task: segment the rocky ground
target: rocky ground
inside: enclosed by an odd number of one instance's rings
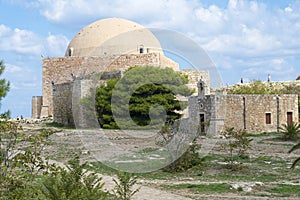
[[[203,164],[188,171],[183,173],[169,173],[158,170],[147,173],[137,174],[138,178],[138,185],[141,189],[134,197],[134,199],[188,199],[300,199],[300,168],[298,167],[294,170],[290,169],[291,163],[300,153],[299,151],[289,154],[288,151],[296,142],[286,141],[281,140],[279,134],[265,134],[261,136],[250,135],[252,148],[246,153],[250,156],[242,160],[242,165],[236,170],[228,169],[226,159],[227,151],[222,148],[223,139],[219,140],[212,148],[203,160]],[[115,175],[114,170],[108,170],[99,165],[99,160],[112,160],[109,164],[118,162],[120,165],[112,165],[113,167],[128,163],[133,166],[138,170],[140,166],[151,165],[151,163],[159,164],[165,158],[163,153],[157,153],[164,151],[153,142],[155,137],[149,133],[139,132],[137,138],[136,132],[125,135],[119,131],[114,131],[106,132],[100,136],[94,133],[90,130],[84,130],[68,129],[57,127],[46,126],[46,122],[31,122],[22,124],[24,132],[35,132],[45,128],[55,132],[50,138],[50,145],[45,148],[45,156],[49,156],[51,160],[60,163],[65,163],[74,156],[80,154],[82,162],[89,162],[97,172],[102,174],[105,186],[110,191],[114,186],[112,179]],[[110,156],[113,152],[118,155],[122,154],[122,160],[113,160],[115,156]],[[136,152],[127,157],[121,152]],[[199,143],[205,143],[205,141],[199,141]],[[153,169],[160,165],[154,165]]]

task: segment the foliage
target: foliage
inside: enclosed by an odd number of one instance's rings
[[[170,122],[167,124],[160,130],[159,135],[162,138],[160,142],[156,141],[157,146],[158,145],[167,147],[170,155],[171,163],[167,166],[163,168],[163,171],[168,172],[182,172],[187,170],[193,167],[201,164],[204,158],[200,158],[198,151],[200,149],[200,145],[197,142],[199,135],[197,132],[198,127],[193,123],[189,123],[191,122],[183,119],[181,120],[177,120],[174,122]]]
[[[4,79],[0,79],[0,101],[6,96],[8,91],[9,91],[10,87],[10,82]],[[5,69],[4,61],[0,60],[0,76],[2,75]],[[7,111],[6,112],[0,115],[1,118],[8,118],[10,117],[10,113],[11,112]]]
[[[119,79],[120,78],[114,78],[116,79],[111,79],[106,82],[106,84],[103,84],[97,89],[96,94],[96,110],[98,114],[98,119],[100,124],[102,128],[113,128],[111,129],[118,128],[118,127],[116,123],[113,118],[111,108],[111,102],[112,92],[115,86]]]
[[[222,146],[224,149],[228,151],[229,157],[228,155],[229,167],[232,169],[237,169],[240,165],[240,159],[245,156],[246,151],[250,148],[250,142],[253,140],[246,137],[247,133],[243,130],[235,130],[232,126],[231,128],[227,127],[221,134],[225,137],[226,141]]]
[[[96,200],[107,199],[108,193],[103,191],[103,187],[102,178],[97,176],[95,173],[90,173],[84,170],[85,164],[80,164],[79,156],[68,162],[69,166],[67,166],[67,169],[60,168],[59,172],[50,174],[44,178],[43,184],[44,190],[43,188],[43,193],[47,199],[56,200],[75,200],[79,199],[84,200]]]
[[[286,140],[293,140],[297,139],[300,134],[300,124],[298,123],[292,122],[289,124],[283,124],[280,128],[281,131],[279,131],[283,134],[283,138]]]
[[[282,90],[273,86],[269,84],[266,84],[259,80],[246,84],[242,84],[236,85],[229,89],[227,91],[228,94],[281,94],[282,92]]]
[[[30,134],[22,134],[18,131],[22,127],[16,123],[5,121],[0,121],[0,142],[1,146],[0,151],[0,199],[53,199],[57,200],[78,199],[86,200],[101,199],[107,199],[108,195],[102,189],[103,185],[100,177],[93,173],[89,173],[83,170],[85,165],[80,165],[78,157],[70,161],[66,169],[58,167],[54,164],[50,164],[47,160],[48,159],[43,157],[42,152],[44,148],[48,143],[48,138],[53,132],[42,129],[40,133]]]
[[[121,121],[120,123],[125,127],[131,128],[137,125],[140,127],[152,124],[157,124],[161,122],[159,120],[165,111],[167,115],[167,120],[177,119],[181,116],[177,111],[184,109],[174,95],[179,95],[188,96],[193,92],[184,84],[188,83],[188,79],[181,74],[173,71],[172,69],[168,68],[163,69],[158,67],[149,67],[134,67],[127,70],[122,78],[111,79],[97,89],[96,96],[96,109],[101,127],[106,128],[118,128],[114,117],[118,117]],[[131,119],[124,117],[129,110]],[[112,95],[114,95],[115,99],[112,99]],[[132,118],[134,123],[130,123]],[[112,108],[112,104],[117,106],[113,107]],[[158,104],[162,106],[154,106]],[[163,106],[164,111],[161,110]],[[151,118],[149,115],[150,112]]]
[[[195,166],[199,165],[202,163],[203,159],[201,159],[198,152],[196,151],[200,149],[200,145],[197,144],[196,139],[189,145],[189,146],[187,150],[177,159],[173,162],[167,166],[163,168],[163,171],[170,172],[181,172],[186,171],[191,168]]]
[[[133,187],[136,183],[137,182],[137,178],[128,173],[124,172],[125,173],[119,173],[118,176],[118,180],[114,179],[113,180],[116,185],[113,191],[114,194],[117,200],[130,200],[133,195],[139,191],[139,189],[133,189]]]
[[[289,151],[289,153],[294,152],[292,151],[299,150],[300,148],[300,141],[299,143],[292,147]],[[293,170],[295,168],[298,163],[300,163],[300,157],[298,157],[293,163],[291,167]]]
[[[41,154],[42,150],[47,143],[47,138],[53,133],[42,129],[40,134],[29,135],[21,134],[17,131],[22,128],[16,123],[5,121],[0,121],[0,141],[1,145],[0,168],[1,172],[0,177],[0,187],[1,195],[9,199],[30,199],[41,195],[40,190],[36,188],[37,183],[36,178],[42,174],[54,168],[54,165],[46,163]]]

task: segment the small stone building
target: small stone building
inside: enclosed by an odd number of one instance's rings
[[[191,120],[199,125],[199,132],[208,132],[208,128],[213,134],[220,133],[226,127],[233,127],[237,129],[245,130],[250,133],[273,132],[277,131],[283,124],[291,123],[293,121],[297,123],[299,119],[298,112],[298,95],[294,94],[272,95],[240,95],[226,94],[221,91],[211,95],[207,94],[206,90],[209,86],[200,80],[198,84],[198,96],[190,96],[188,102],[189,116]],[[209,122],[209,128],[205,126],[205,122]]]

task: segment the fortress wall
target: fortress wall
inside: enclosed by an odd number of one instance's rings
[[[283,125],[287,123],[287,112],[293,112],[293,121],[298,122],[298,95],[227,95],[226,108],[226,114],[225,125],[230,127],[234,127],[238,129],[242,129],[246,126],[246,131],[250,133],[272,132],[276,132],[278,127]],[[270,113],[271,117],[271,123],[269,124],[266,123],[266,113]]]
[[[73,82],[68,82],[70,83],[57,84],[53,86],[53,113],[55,113],[53,116],[53,121],[62,124],[66,126],[74,126],[74,121],[72,111],[72,102],[73,86]]]
[[[159,66],[164,67],[165,62],[161,62],[161,58],[160,54],[154,53],[150,53],[146,54],[132,54],[116,56],[89,57],[74,57],[48,58],[43,58],[43,68],[42,72],[43,76],[42,88],[43,98],[43,104],[42,113],[47,116],[53,114],[52,89],[52,83],[59,84],[69,82],[73,80],[72,74],[76,77],[83,77],[89,74],[93,73],[97,73],[105,71],[110,71],[123,70],[127,69],[132,66]],[[173,65],[172,67],[176,66],[176,63],[169,62]]]
[[[213,129],[220,133],[225,127],[233,127],[237,129],[245,130],[250,133],[275,132],[284,124],[287,124],[288,120],[288,112],[292,114],[292,119],[295,123],[299,121],[298,110],[298,95],[291,95],[285,94],[287,95],[207,95],[204,97],[198,98],[198,96],[193,96],[189,98],[189,116],[195,123],[199,123],[199,115],[205,113],[205,121],[213,120],[220,121],[217,125],[211,123]],[[271,121],[268,125],[266,118],[266,113],[271,114]],[[221,121],[224,122],[222,128],[221,125]]]

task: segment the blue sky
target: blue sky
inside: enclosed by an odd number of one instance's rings
[[[39,0],[35,1],[27,0],[0,0],[0,59],[5,61],[6,70],[2,77],[8,79],[11,83],[11,88],[9,94],[1,103],[1,112],[11,109],[13,117],[22,115],[29,118],[31,114],[31,97],[41,95],[41,73],[41,55],[48,57],[63,56],[68,43],[80,29],[94,21],[109,17],[125,18],[152,28],[162,28],[176,31],[183,34],[196,42],[206,51],[216,65],[224,85],[237,83],[242,76],[245,81],[257,79],[266,80],[269,72],[273,81],[294,80],[300,73],[300,0],[261,0],[257,1],[243,0],[151,0],[117,0],[113,1],[95,0]]]

